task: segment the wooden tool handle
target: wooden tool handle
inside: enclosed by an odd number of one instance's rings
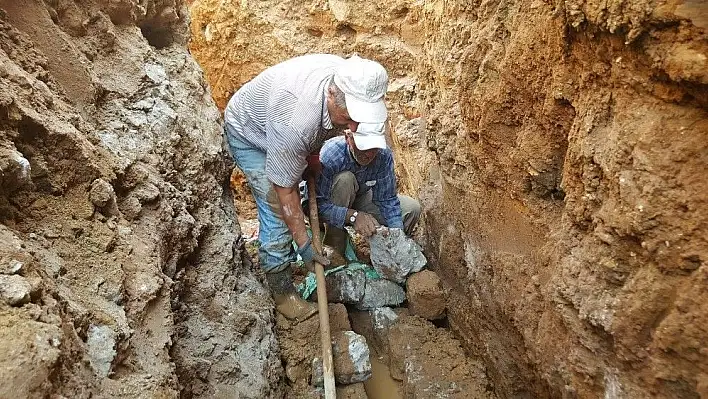
[[[324,385],[325,391],[325,399],[336,399],[336,394],[330,329],[324,267],[315,261],[315,268],[317,287],[317,296],[319,316],[322,350]],[[319,220],[316,198],[316,194],[315,181],[313,177],[309,177],[307,181],[309,198],[310,225],[312,233],[312,244],[316,253],[322,254],[322,246],[320,237]]]

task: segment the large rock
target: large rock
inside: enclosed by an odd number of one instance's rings
[[[409,277],[406,283],[407,290],[408,310],[413,314],[431,320],[439,319],[445,317],[446,301],[445,293],[440,279],[436,273],[428,270],[425,270],[414,274]]]
[[[367,279],[364,296],[361,301],[354,306],[361,310],[365,310],[384,307],[387,306],[397,306],[404,302],[406,298],[403,288],[397,284],[391,281],[383,279]]]
[[[370,352],[368,346],[364,337],[352,331],[343,331],[332,334],[332,347],[335,377],[337,383],[342,384],[350,384],[364,381],[371,377],[371,371]]]
[[[420,271],[426,265],[427,261],[420,247],[415,241],[405,235],[404,231],[400,229],[391,229],[381,228],[372,237],[370,242],[371,260],[373,266],[382,277],[400,284],[404,283],[409,274]]]
[[[377,355],[387,357],[388,355],[388,336],[390,327],[398,320],[399,316],[394,310],[388,307],[382,307],[364,311],[355,311],[350,313],[351,324],[354,331],[364,336],[373,352]]]
[[[364,298],[366,283],[366,276],[364,270],[345,270],[330,274],[326,278],[327,296],[329,302],[339,302],[349,304],[355,304],[360,302]]]

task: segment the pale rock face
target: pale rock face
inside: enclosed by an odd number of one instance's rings
[[[90,363],[96,375],[100,378],[106,378],[110,374],[113,360],[116,354],[115,346],[116,342],[116,333],[108,326],[99,326],[91,325],[88,330],[86,345],[87,344]]]
[[[391,281],[383,279],[367,279],[364,295],[361,301],[354,306],[358,309],[365,310],[378,308],[388,306],[395,306],[399,305],[405,301],[405,292],[401,286]]]
[[[0,303],[0,364],[0,397],[83,396],[128,397],[215,397],[218,393],[242,397],[282,397],[282,369],[273,332],[272,302],[260,281],[241,262],[235,250],[239,232],[226,182],[232,165],[223,145],[221,118],[199,67],[186,49],[188,12],[181,0],[148,1],[61,0],[49,2],[0,2],[0,174]],[[117,365],[122,365],[120,379],[110,378]],[[234,378],[233,370],[250,370]],[[67,335],[65,326],[76,327]]]
[[[428,263],[419,245],[412,239],[406,236],[403,230],[394,228],[388,229],[386,233],[380,231],[373,235],[370,241],[371,257],[371,261],[373,266],[382,277],[400,284],[405,283],[407,277],[412,273],[419,272]]]

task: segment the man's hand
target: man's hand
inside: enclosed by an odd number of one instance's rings
[[[301,257],[304,263],[308,270],[314,272],[315,270],[314,261],[320,264],[324,267],[329,266],[330,262],[327,258],[315,252],[310,239],[308,239],[306,243],[302,247],[298,248],[297,252]]]
[[[363,212],[359,212],[353,226],[356,232],[368,238],[369,237],[376,232],[376,229],[379,225],[377,221],[371,214]]]
[[[311,154],[306,157],[307,163],[308,164],[303,174],[304,179],[307,180],[311,177],[316,179],[322,172],[322,166],[320,162],[319,153],[315,154]]]

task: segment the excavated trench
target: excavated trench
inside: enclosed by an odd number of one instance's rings
[[[395,306],[366,311],[331,303],[332,330],[343,340],[351,329],[366,337],[375,376],[365,382],[340,386],[339,397],[377,397],[376,389],[399,390],[402,397],[708,398],[708,211],[708,9],[704,1],[520,1],[399,0],[383,4],[354,0],[259,1],[199,0],[0,0],[0,382],[0,398],[309,397],[318,395],[312,379],[312,360],[319,352],[316,318],[294,325],[276,316],[263,276],[252,258],[253,209],[238,177],[228,185],[233,163],[223,146],[221,109],[234,91],[266,67],[296,55],[317,52],[358,54],[381,62],[389,72],[390,131],[400,191],[419,198],[425,211],[416,236],[445,296],[445,319],[432,322]]]

